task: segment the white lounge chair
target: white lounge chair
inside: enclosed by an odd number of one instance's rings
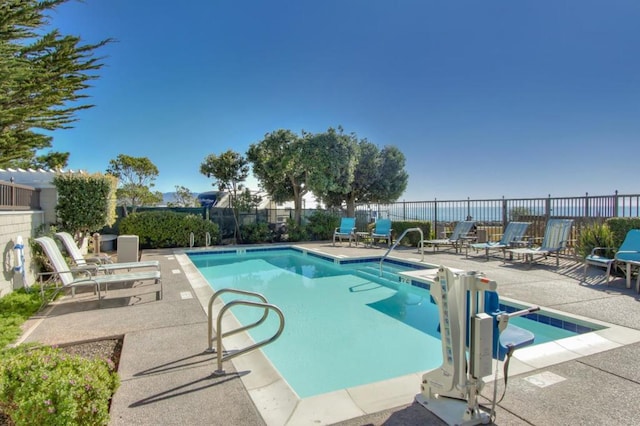
[[[529,222],[509,222],[500,240],[496,242],[474,243],[467,246],[466,253],[466,257],[468,257],[468,247],[472,247],[475,251],[484,250],[486,258],[489,259],[489,251],[499,249],[503,251],[503,256],[505,249],[512,248],[517,245],[522,243],[524,235],[530,224]]]
[[[140,268],[151,268],[160,269],[159,261],[155,260],[147,261],[113,263],[110,258],[102,256],[94,256],[87,258],[83,256],[74,239],[68,232],[59,232],[55,234],[57,238],[61,240],[67,252],[71,257],[76,265],[80,268],[90,267],[99,269],[98,271],[110,273],[117,270],[128,270]]]
[[[80,269],[70,269],[56,243],[52,238],[44,236],[34,239],[41,246],[51,263],[54,270],[53,273],[48,272],[45,274],[52,274],[58,277],[62,283],[62,286],[58,288],[52,297],[59,291],[70,287],[74,296],[76,287],[89,286],[94,288],[94,293],[97,293],[99,301],[101,298],[101,285],[105,285],[105,292],[109,284],[117,283],[154,280],[153,281],[160,286],[156,293],[156,300],[161,300],[163,295],[163,290],[160,270],[156,270],[133,273],[118,273],[99,275],[95,275],[92,270],[88,267]]]
[[[475,225],[476,221],[461,221],[456,226],[450,237],[441,239],[425,240],[420,241],[418,246],[421,250],[427,244],[432,245],[434,252],[441,245],[451,245],[457,253],[462,244],[469,236]]]
[[[566,249],[573,221],[572,219],[549,219],[546,226],[544,238],[540,247],[530,248],[518,248],[505,250],[504,261],[507,262],[506,253],[521,255],[529,268],[535,262],[536,258],[545,258],[551,254],[555,254],[556,258],[556,266],[559,266],[559,253]]]

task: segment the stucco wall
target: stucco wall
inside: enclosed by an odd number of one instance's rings
[[[0,298],[13,290],[24,286],[21,274],[14,274],[13,268],[16,264],[14,246],[18,235],[22,236],[25,249],[24,248],[27,284],[30,285],[34,283],[36,271],[31,261],[31,250],[29,244],[29,239],[33,237],[37,228],[44,223],[45,211],[12,211],[8,212],[0,211],[0,246],[2,249],[2,272],[0,275]]]

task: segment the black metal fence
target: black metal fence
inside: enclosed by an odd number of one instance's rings
[[[576,239],[584,226],[613,217],[640,217],[640,194],[623,195],[616,192],[612,195],[590,196],[587,192],[584,196],[566,197],[528,198],[510,199],[505,198],[477,200],[472,199],[460,200],[438,200],[413,202],[407,201],[385,204],[376,204],[358,205],[357,210],[374,220],[379,217],[389,218],[395,221],[430,221],[437,237],[462,220],[475,220],[479,231],[485,231],[482,236],[495,241],[495,235],[500,234],[509,221],[525,221],[533,223],[528,232],[530,237],[539,238],[543,236],[546,223],[549,218],[569,218],[574,220],[572,238]]]

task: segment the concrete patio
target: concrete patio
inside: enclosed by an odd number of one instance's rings
[[[100,308],[92,293],[80,293],[74,298],[67,297],[53,304],[27,324],[22,341],[59,344],[118,336],[125,336],[119,371],[122,383],[112,401],[111,425],[205,424],[214,425],[310,425],[329,424],[352,425],[404,425],[443,424],[438,418],[412,400],[420,389],[420,374],[391,381],[375,391],[354,389],[318,398],[298,399],[283,387],[281,380],[265,370],[254,368],[257,354],[244,355],[224,364],[227,375],[214,378],[215,363],[213,355],[205,352],[207,337],[206,305],[212,291],[181,251],[146,250],[143,259],[160,259],[164,284],[164,299],[155,302],[154,286],[142,286],[110,288]],[[511,367],[506,395],[496,408],[496,425],[640,424],[640,408],[634,398],[640,391],[640,374],[634,363],[640,356],[640,310],[635,289],[626,289],[624,279],[618,278],[609,285],[601,283],[603,271],[591,268],[586,283],[582,283],[582,265],[571,258],[561,258],[559,267],[555,268],[555,260],[547,259],[529,269],[518,263],[504,263],[497,258],[471,257],[444,251],[434,253],[428,248],[424,255],[424,263],[483,272],[497,282],[501,297],[521,301],[615,326],[589,338],[561,346],[540,347],[534,352],[517,352]],[[298,244],[303,248],[335,256],[381,256],[385,249],[343,244],[334,247],[330,242]],[[401,248],[393,251],[393,257],[415,261],[421,257],[415,248]],[[482,404],[489,405],[494,383],[488,383],[483,392]],[[539,354],[544,351],[547,362],[538,365]],[[505,382],[498,380],[498,396]],[[379,397],[390,391],[394,398]]]

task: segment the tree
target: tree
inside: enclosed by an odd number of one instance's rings
[[[38,132],[34,129],[49,131],[68,128],[77,120],[76,113],[81,110],[90,108],[95,105],[81,102],[88,97],[82,91],[90,87],[89,81],[99,78],[94,72],[102,68],[102,58],[94,57],[94,52],[113,40],[107,39],[94,44],[83,44],[79,36],[63,35],[56,29],[49,29],[46,13],[69,0],[4,0],[0,6],[0,167],[23,165],[25,161],[31,164],[38,150],[51,146],[52,137]]]
[[[302,201],[304,196],[307,192],[306,183],[306,171],[302,158],[302,152],[303,140],[290,130],[281,129],[266,134],[263,140],[250,146],[247,152],[247,158],[252,164],[253,175],[259,179],[262,189],[277,203],[288,201],[293,201],[295,218],[297,224],[301,223]]]
[[[341,198],[350,191],[353,181],[359,153],[359,147],[355,135],[345,135],[339,126],[338,130],[330,128],[325,132],[317,134],[304,133],[301,159],[306,171],[306,182],[308,189],[314,193],[317,197],[329,205],[339,205],[337,198]]]
[[[175,202],[169,202],[168,205],[170,207],[176,206],[177,207],[192,207],[197,206],[197,199],[189,189],[183,186],[175,185],[175,198],[176,198]]]
[[[345,150],[342,155],[351,155],[351,158],[342,160],[344,164],[356,164],[352,174],[345,173],[332,175],[326,172],[326,167],[320,170],[325,170],[325,179],[319,187],[314,180],[309,183],[315,193],[329,206],[341,206],[346,203],[347,216],[351,217],[355,216],[355,206],[359,203],[388,203],[397,200],[405,190],[408,182],[408,175],[405,170],[405,157],[395,146],[386,146],[381,150],[374,144],[364,139],[358,141],[353,133],[348,139],[358,147]],[[326,149],[330,152],[335,150],[333,137],[321,137],[320,141],[324,143],[328,142]],[[343,140],[343,144],[349,144]]]
[[[157,167],[146,157],[134,157],[123,154],[119,154],[117,158],[110,160],[106,173],[119,178],[119,187],[117,191],[117,195],[118,203],[123,206],[125,217],[128,213],[127,206],[131,206],[134,213],[139,206],[148,205],[154,205],[160,203],[163,197],[159,191],[153,192],[149,189],[154,186],[154,182],[159,173]]]
[[[209,154],[200,166],[200,173],[209,177],[217,179],[212,185],[217,186],[219,191],[225,191],[229,193],[231,202],[230,205],[232,207],[235,225],[234,238],[242,239],[240,234],[237,203],[238,191],[243,190],[243,182],[247,179],[249,172],[249,167],[248,162],[245,157],[240,154],[230,149],[218,156],[214,154]]]

